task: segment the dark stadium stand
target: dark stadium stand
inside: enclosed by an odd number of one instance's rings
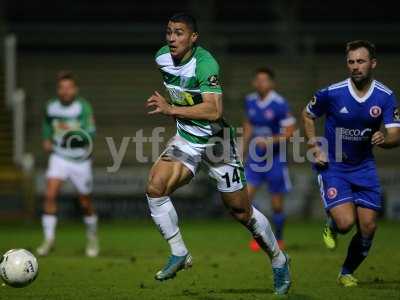
[[[14,32],[18,38],[18,73],[19,85],[25,89],[27,96],[27,151],[34,153],[37,167],[44,169],[46,158],[41,149],[40,125],[44,104],[54,93],[54,77],[59,69],[72,69],[80,79],[82,95],[88,98],[95,110],[98,131],[95,143],[95,166],[109,166],[112,160],[104,137],[113,137],[118,147],[123,136],[134,136],[137,130],[143,129],[147,136],[155,126],[166,126],[166,137],[172,136],[174,129],[173,121],[160,117],[147,117],[144,102],[154,89],[162,90],[161,81],[153,61],[153,55],[163,42],[165,21],[175,11],[190,11],[198,18],[200,30],[200,44],[211,50],[220,63],[225,96],[225,109],[228,120],[235,126],[240,126],[242,114],[242,100],[244,95],[251,90],[249,83],[254,69],[266,65],[272,66],[278,74],[278,90],[288,98],[298,120],[302,108],[317,88],[342,79],[346,74],[344,58],[344,43],[352,39],[369,38],[378,45],[379,64],[377,75],[379,79],[396,91],[400,90],[397,67],[400,61],[395,55],[400,48],[400,40],[392,38],[400,33],[400,24],[395,22],[397,15],[395,11],[384,9],[380,6],[372,9],[372,4],[366,3],[361,15],[356,4],[346,3],[346,9],[342,9],[341,2],[335,1],[335,5],[321,5],[316,1],[273,1],[269,3],[259,0],[251,2],[213,1],[192,2],[132,1],[117,0],[110,3],[72,0],[67,3],[45,0],[40,7],[30,1],[7,1],[5,14],[8,32]],[[389,165],[398,156],[396,151],[387,151],[383,156],[379,150],[378,160]],[[139,164],[135,160],[135,147],[131,143],[123,166],[131,166]],[[145,153],[151,152],[150,144],[145,144]],[[369,20],[379,21],[379,26]],[[356,14],[358,22],[352,22]]]

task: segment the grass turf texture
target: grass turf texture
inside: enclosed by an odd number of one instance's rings
[[[0,299],[158,299],[194,299],[209,300],[232,299],[273,299],[278,297],[272,295],[272,281],[270,265],[266,257],[261,253],[252,253],[248,247],[249,235],[245,229],[232,221],[196,221],[182,223],[182,232],[194,258],[194,265],[191,270],[180,272],[176,278],[170,281],[159,283],[153,279],[155,272],[164,264],[169,253],[167,245],[151,222],[109,222],[100,224],[100,232],[102,251],[100,257],[93,259],[84,257],[84,228],[82,224],[59,222],[56,248],[51,256],[39,259],[39,276],[32,285],[21,289],[0,286]],[[349,289],[336,286],[336,277],[346,252],[346,246],[352,234],[340,239],[340,244],[336,252],[330,252],[324,248],[321,239],[321,223],[311,223],[296,222],[288,224],[286,232],[288,251],[292,258],[293,286],[287,299],[400,299],[400,271],[399,267],[400,255],[400,241],[398,237],[400,223],[381,223],[369,257],[356,274],[361,282],[360,287]],[[40,224],[20,225],[0,224],[0,249],[2,253],[11,248],[35,249],[41,240]]]

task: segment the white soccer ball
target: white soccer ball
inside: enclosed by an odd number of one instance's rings
[[[36,258],[33,254],[28,251],[24,249],[12,249],[5,253],[1,259],[0,264],[0,276],[5,283],[13,287],[23,287],[28,285],[35,280],[38,274],[38,263]]]

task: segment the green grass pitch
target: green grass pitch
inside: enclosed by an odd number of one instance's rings
[[[170,299],[220,300],[225,299],[275,299],[272,295],[272,281],[269,260],[261,253],[253,253],[248,248],[249,237],[247,231],[233,221],[204,221],[182,221],[181,228],[187,244],[194,258],[194,265],[191,270],[180,272],[174,280],[160,283],[153,279],[154,274],[164,263],[168,255],[168,248],[152,223],[143,221],[131,222],[105,222],[100,225],[100,232],[102,252],[100,257],[93,259],[83,256],[85,239],[83,225],[77,223],[59,222],[56,248],[51,256],[39,259],[39,276],[31,286],[20,289],[0,285],[0,299],[138,299],[142,300],[151,299],[161,300]],[[317,222],[290,222],[286,230],[288,251],[292,258],[293,286],[287,299],[400,299],[400,223],[380,223],[373,247],[367,260],[356,273],[361,282],[359,288],[345,289],[337,286],[335,280],[346,251],[346,247],[351,234],[341,238],[339,247],[334,253],[326,250],[321,241],[321,224]],[[0,249],[2,253],[11,248],[21,248],[34,249],[41,240],[41,231],[39,223],[14,225],[2,223],[0,227]]]

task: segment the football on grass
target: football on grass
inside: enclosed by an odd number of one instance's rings
[[[38,263],[36,258],[33,254],[28,251],[24,249],[12,249],[5,253],[2,257],[0,263],[0,276],[5,283],[10,286],[15,287],[24,287],[28,285],[33,282],[36,278],[38,274]]]

